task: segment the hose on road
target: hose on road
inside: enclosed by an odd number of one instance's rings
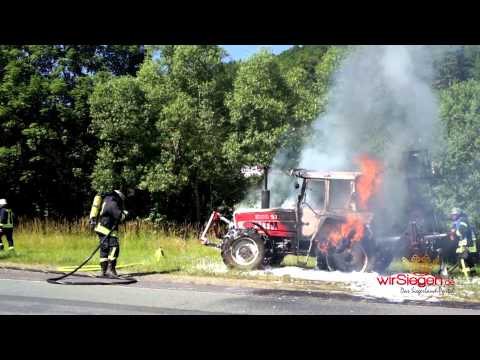
[[[98,271],[102,270],[100,265],[91,264],[93,265],[84,265],[82,268],[83,272],[91,272]],[[130,263],[128,264],[117,265],[115,269],[121,269],[131,267],[138,265],[142,265],[145,263]],[[63,266],[57,268],[57,271],[62,272],[67,272],[71,271],[77,267],[75,266]]]
[[[67,285],[125,285],[135,283],[138,281],[134,278],[130,277],[115,276],[103,277],[99,277],[99,279],[103,279],[106,281],[85,281],[81,282],[75,281],[64,281],[62,280],[74,274],[90,261],[100,248],[104,242],[109,238],[115,226],[113,226],[109,233],[105,236],[99,244],[94,250],[89,257],[85,259],[82,263],[73,270],[59,277],[55,278],[50,278],[45,281],[52,284]]]

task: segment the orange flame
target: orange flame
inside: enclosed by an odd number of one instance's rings
[[[340,227],[333,231],[329,235],[329,240],[331,244],[335,246],[344,238],[351,240],[353,242],[359,241],[363,238],[365,230],[363,221],[361,217],[352,213],[347,215],[346,223],[340,225]]]
[[[358,158],[357,162],[359,164],[362,175],[358,179],[356,185],[357,198],[359,207],[363,210],[367,209],[368,203],[372,195],[376,194],[380,188],[382,180],[380,175],[383,169],[379,162],[370,158],[366,155],[363,155]],[[361,216],[354,213],[346,215],[346,222],[336,227],[329,232],[328,241],[332,246],[337,246],[342,239],[348,239],[352,242],[360,241],[364,237],[365,231],[365,224]],[[324,245],[320,250],[324,251],[325,247]]]
[[[359,178],[356,184],[356,191],[358,195],[359,206],[363,209],[367,209],[368,202],[373,194],[377,193],[381,185],[382,181],[380,175],[383,170],[381,164],[377,161],[368,157],[367,155],[363,155],[358,158],[357,163],[359,162],[360,170],[362,174]]]

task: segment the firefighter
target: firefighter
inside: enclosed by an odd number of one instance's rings
[[[98,235],[101,243],[100,252],[100,258],[101,276],[107,276],[108,268],[113,276],[117,277],[116,266],[120,249],[118,235],[118,225],[127,218],[128,213],[124,208],[125,196],[119,189],[112,192],[100,195],[96,195],[90,213],[90,224]],[[108,238],[106,237],[110,234]]]
[[[470,272],[475,264],[474,258],[477,254],[476,237],[472,226],[469,224],[468,219],[461,209],[457,208],[453,208],[450,214],[453,222],[450,232],[450,239],[456,242],[457,247],[456,249],[456,253],[461,266],[462,271],[467,279]]]
[[[9,247],[9,251],[14,251],[13,230],[14,225],[13,222],[13,213],[7,203],[6,199],[0,199],[0,250],[1,252],[4,248],[2,239],[4,234],[8,242]]]

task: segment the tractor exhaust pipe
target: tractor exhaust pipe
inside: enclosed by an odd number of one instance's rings
[[[261,205],[262,209],[265,209],[270,207],[270,192],[268,189],[268,168],[266,165],[264,168],[264,190],[262,190],[261,201]]]

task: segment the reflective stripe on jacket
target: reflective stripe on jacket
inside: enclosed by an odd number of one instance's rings
[[[456,253],[461,253],[467,250],[472,253],[477,252],[476,239],[475,235],[472,228],[464,218],[460,218],[454,222],[452,226],[458,239],[458,245]]]
[[[7,208],[1,208],[0,211],[0,228],[6,229],[13,228],[13,213],[11,209]]]

